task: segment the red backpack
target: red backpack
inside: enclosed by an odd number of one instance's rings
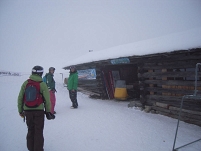
[[[42,102],[43,104],[43,98],[40,92],[40,83],[43,81],[37,82],[30,79],[28,79],[28,82],[25,89],[24,98],[24,103],[27,107],[32,108],[38,107]]]

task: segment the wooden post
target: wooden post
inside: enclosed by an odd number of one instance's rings
[[[149,84],[149,87],[154,87],[154,84]],[[150,91],[150,95],[154,95],[154,92],[152,91]],[[148,72],[154,72],[154,70],[150,70],[152,69],[148,70]],[[150,78],[149,79],[149,80],[153,80],[153,77],[152,77]]]
[[[162,89],[163,88],[165,89],[169,87],[166,85],[162,85]],[[167,93],[163,92],[162,95],[169,95],[171,94]],[[162,69],[162,72],[167,72],[167,69]],[[167,80],[167,77],[162,77],[162,80]]]
[[[144,79],[142,76],[144,71],[143,70],[143,65],[139,65],[138,68],[138,75],[140,90],[140,101],[144,106],[146,102],[146,93]]]

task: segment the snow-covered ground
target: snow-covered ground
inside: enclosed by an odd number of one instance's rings
[[[57,90],[56,119],[51,121],[45,120],[45,126],[44,131],[45,143],[44,147],[45,151],[171,151],[172,149],[176,126],[177,120],[165,116],[148,113],[146,113],[135,108],[128,108],[127,106],[128,102],[119,102],[112,100],[96,100],[88,98],[85,94],[78,93],[78,97],[79,109],[70,109],[71,103],[69,99],[68,92],[61,82],[61,75],[58,74],[55,78],[57,82]],[[27,129],[26,125],[18,114],[17,109],[17,98],[21,85],[28,77],[28,75],[27,75],[17,77],[11,76],[1,76],[0,81],[0,151],[27,151],[26,144],[26,137]],[[177,147],[198,139],[201,138],[201,127],[194,125],[181,122],[180,124],[176,146]],[[185,151],[201,151],[201,141],[180,150]]]

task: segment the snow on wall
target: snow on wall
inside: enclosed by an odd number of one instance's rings
[[[145,55],[157,53],[169,52],[179,50],[186,50],[194,48],[200,48],[201,46],[201,27],[182,32],[171,34],[164,36],[146,40],[136,42],[118,46],[103,50],[99,51],[88,52],[88,53],[82,56],[68,62],[67,62],[66,66],[74,65],[91,62],[96,61],[111,59],[122,57],[132,56],[137,55],[135,56],[141,55]]]

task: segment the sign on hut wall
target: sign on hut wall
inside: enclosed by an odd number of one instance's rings
[[[85,70],[78,70],[78,78],[81,79],[96,79],[96,70],[94,69],[87,69]]]
[[[126,64],[130,63],[130,62],[129,58],[117,58],[119,59],[115,59],[111,60],[111,64]]]

